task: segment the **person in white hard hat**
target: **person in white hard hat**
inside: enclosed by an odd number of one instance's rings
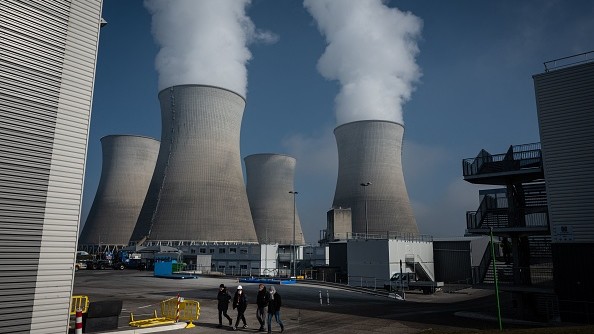
[[[240,320],[241,320],[243,324],[243,328],[248,328],[247,323],[244,314],[246,310],[248,302],[245,294],[241,285],[238,285],[237,289],[234,296],[233,308],[238,310],[237,317],[234,327],[233,325],[233,330],[237,330]]]

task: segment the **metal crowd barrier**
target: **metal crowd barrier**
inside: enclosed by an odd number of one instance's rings
[[[198,301],[185,299],[180,297],[172,297],[161,302],[161,317],[158,317],[155,309],[154,313],[154,317],[152,318],[140,320],[134,320],[134,316],[131,312],[129,325],[135,327],[148,327],[160,325],[171,324],[181,321],[188,322],[187,328],[195,327],[193,322],[198,320],[200,313],[200,305]]]

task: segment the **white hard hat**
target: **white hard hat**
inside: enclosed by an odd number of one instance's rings
[[[238,285],[237,289],[240,290],[242,290],[242,286],[240,285]]]

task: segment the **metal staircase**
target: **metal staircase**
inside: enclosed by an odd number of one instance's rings
[[[421,280],[430,281],[436,281],[434,276],[424,263],[420,256],[415,254],[405,254],[405,262],[406,266],[410,268]]]
[[[503,261],[496,260],[495,265],[496,265],[498,284],[503,285],[511,285],[514,283],[513,274],[513,263],[506,263]],[[482,282],[484,284],[495,284],[495,275],[492,262],[491,262],[484,278]]]
[[[491,193],[485,195],[476,211],[470,211],[466,213],[467,227],[469,231],[476,229],[501,228],[524,227],[541,227],[548,231],[548,212],[546,196],[546,190],[544,182],[515,185],[511,187],[514,193],[506,198],[497,197]],[[509,204],[510,198],[515,202],[515,212]],[[515,213],[518,219],[511,219]]]
[[[493,155],[482,149],[476,157],[463,160],[463,175],[465,180],[471,183],[480,184],[502,185],[510,183],[518,183],[529,182],[544,178],[544,176],[540,143],[535,143],[531,144],[519,145],[510,146],[506,153]]]

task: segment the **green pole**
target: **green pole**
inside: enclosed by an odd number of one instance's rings
[[[494,276],[495,286],[496,291],[497,309],[499,326],[499,330],[502,331],[502,324],[501,313],[500,302],[499,293],[498,278],[496,268],[495,254],[493,240],[493,229],[494,228],[490,227],[490,231],[491,251],[492,259]]]

